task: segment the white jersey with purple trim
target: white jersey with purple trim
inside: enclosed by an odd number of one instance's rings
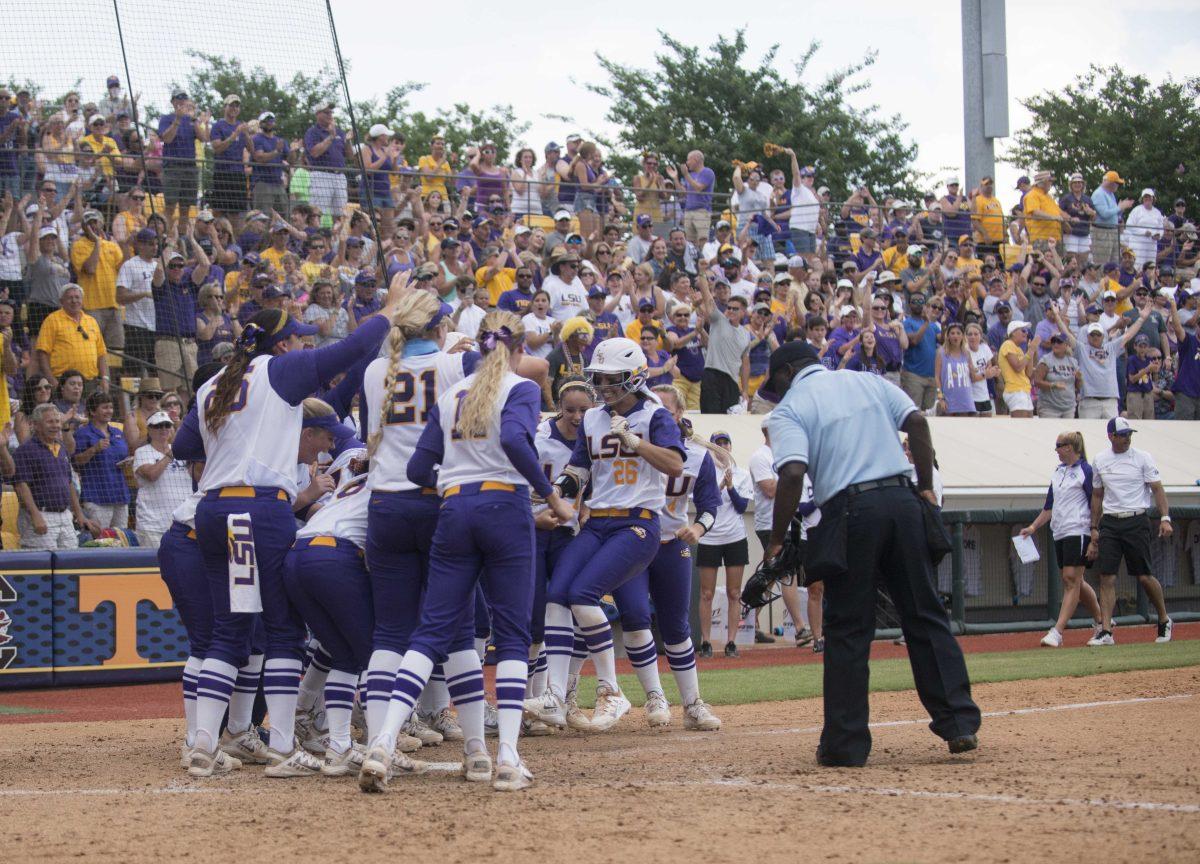
[[[172,514],[172,521],[185,525],[194,530],[195,526],[195,517],[197,506],[204,494],[197,491],[182,502],[175,510]]]
[[[406,469],[426,424],[431,409],[445,392],[466,377],[463,352],[452,354],[436,351],[402,358],[389,401],[385,399],[384,386],[390,361],[387,357],[376,359],[364,370],[363,389],[366,397],[368,420],[367,439],[382,428],[383,435],[372,459],[368,480],[369,488],[374,491],[406,491],[420,488],[407,479]]]
[[[684,447],[687,455],[684,464],[682,477],[666,477],[665,495],[665,506],[659,511],[660,541],[674,540],[675,532],[689,524],[689,502],[698,476],[705,457],[708,453],[707,449],[690,441],[684,441]]]
[[[367,488],[367,478],[362,474],[347,481],[297,532],[297,539],[321,536],[331,536],[352,542],[361,549],[365,548],[370,493],[364,494]]]
[[[535,441],[539,462],[547,479],[552,482],[563,472],[569,461],[573,450],[574,442],[568,442],[557,428],[555,418],[551,417],[540,422],[536,430]],[[535,503],[532,508],[535,515],[546,509],[548,505],[544,503]],[[564,523],[564,527],[578,527],[578,516],[576,511],[576,516],[568,523]]]
[[[619,436],[611,431],[612,414],[606,406],[591,408],[585,414],[581,432],[585,438],[590,464],[592,491],[587,503],[593,510],[614,508],[621,509],[644,508],[658,514],[665,506],[666,477],[635,452],[628,451],[623,445]],[[657,412],[663,412],[657,426],[674,430],[676,447],[682,443],[677,422],[659,402],[646,398],[629,414],[624,416],[632,433],[646,440],[652,440],[651,426]]]
[[[513,388],[523,383],[537,386],[509,370],[501,381],[487,432],[482,437],[465,437],[455,429],[462,402],[476,379],[475,375],[469,376],[452,387],[440,397],[437,404],[443,436],[443,456],[438,478],[438,492],[442,495],[450,487],[466,483],[496,482],[526,487],[528,481],[511,463],[501,444],[501,412]]]
[[[298,494],[295,466],[303,420],[302,407],[289,405],[272,387],[267,374],[271,356],[261,355],[252,359],[242,379],[241,387],[220,430],[215,435],[207,428],[206,417],[219,376],[202,385],[196,396],[199,426],[207,457],[199,485],[202,492],[232,486],[251,486],[280,488],[293,498]]]
[[[717,511],[712,529],[700,538],[700,545],[721,545],[746,540],[745,524],[742,515],[733,504],[727,487],[720,490],[720,506]],[[753,496],[753,485],[750,473],[743,468],[733,467],[733,489],[742,497],[748,500]],[[722,474],[719,479],[724,479]]]

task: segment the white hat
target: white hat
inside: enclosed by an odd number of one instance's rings
[[[174,425],[170,416],[164,411],[157,411],[148,418],[146,422],[147,428],[162,424],[167,424]]]
[[[276,119],[276,115],[272,112],[268,111],[264,111],[259,115],[258,119],[260,123],[264,122],[269,119],[273,121]]]
[[[958,176],[951,176],[946,179],[945,185],[949,186],[952,185],[961,185]]]
[[[1014,320],[1009,323],[1007,329],[1007,335],[1011,335],[1018,330],[1026,329],[1030,326],[1027,322]]]
[[[515,227],[514,231],[514,235],[521,235],[531,233],[532,229],[528,225],[522,224]]]
[[[368,132],[368,138],[375,138],[382,135],[386,135],[390,136],[394,134],[385,124],[378,123],[371,126]]]
[[[914,257],[921,256],[924,251],[924,247],[917,244],[908,245],[907,252],[907,257]]]
[[[1069,182],[1084,182],[1083,174],[1077,172],[1070,175]]]
[[[1173,296],[1174,292],[1169,288],[1164,286],[1165,287],[1160,287],[1156,293],[1160,296],[1169,298]]]
[[[807,269],[809,263],[800,255],[792,255],[787,262],[787,266],[794,269],[803,268]]]
[[[876,284],[883,284],[897,281],[896,275],[890,270],[883,270],[876,279]]]
[[[1104,299],[1117,299],[1117,293],[1111,290],[1107,290],[1102,293],[1101,298]]]
[[[1093,322],[1087,326],[1086,331],[1088,335],[1094,333],[1098,333],[1103,334],[1104,330],[1103,326],[1097,322]]]
[[[777,284],[784,282],[792,282],[792,277],[786,272],[782,272],[776,274],[774,278],[774,283]]]
[[[559,221],[564,219],[568,220],[572,219],[570,211],[564,209],[560,209],[555,213],[554,217],[554,221]]]
[[[854,289],[854,284],[852,280],[846,279],[839,279],[836,284],[836,287],[839,289],[843,288]]]
[[[851,314],[857,314],[858,310],[856,306],[848,304],[841,307],[839,311],[839,317],[844,317]]]
[[[1156,194],[1152,188],[1144,188],[1141,192],[1139,198],[1143,198],[1147,196],[1154,198],[1156,198]]]
[[[49,236],[57,236],[57,230],[52,226],[44,226],[39,230],[38,237],[40,239]]]

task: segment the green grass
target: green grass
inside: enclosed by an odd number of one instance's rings
[[[1200,640],[1183,640],[1165,644],[1133,644],[1101,649],[1079,648],[967,654],[966,658],[972,684],[1057,677],[1080,677],[1117,672],[1175,668],[1200,664]],[[821,696],[823,668],[820,663],[700,672],[701,691],[706,701],[715,706],[811,698]],[[910,665],[906,659],[872,661],[870,686],[876,692],[907,690],[914,687]],[[644,697],[635,675],[620,675],[620,686],[636,706],[642,704]],[[678,692],[669,671],[664,668],[661,675],[666,695],[673,704],[678,704]],[[590,685],[580,690],[580,704],[590,708],[594,700]]]
[[[42,709],[0,704],[0,716],[30,715],[52,713]]]

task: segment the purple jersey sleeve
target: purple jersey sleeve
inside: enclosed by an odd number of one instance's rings
[[[734,488],[731,487],[726,491],[736,512],[740,514],[744,513],[748,505],[748,500],[740,495]]]
[[[463,360],[462,358],[464,377],[473,374],[476,370],[483,356],[478,351],[467,351],[463,353]]]
[[[1053,492],[1053,483],[1048,488],[1047,495],[1043,507],[1044,512],[1052,510],[1054,497]]]
[[[440,421],[440,413],[436,405],[430,408],[427,422],[412,457],[407,466],[406,473],[409,480],[421,486],[430,488],[436,486],[437,480],[436,466],[441,463],[444,453],[444,436]]]
[[[720,505],[719,489],[716,477],[715,465],[710,454],[706,453],[696,478],[693,493],[693,500],[696,509],[697,519],[706,512],[715,518]]]
[[[197,407],[193,406],[182,422],[171,445],[174,456],[184,461],[201,462],[206,460],[206,456],[199,426]]]
[[[1091,498],[1094,492],[1093,473],[1092,467],[1085,461],[1081,461],[1081,467],[1084,478],[1082,486],[1090,505]]]
[[[340,372],[346,371],[364,356],[373,359],[389,327],[386,316],[372,316],[346,338],[318,349],[292,351],[274,358],[268,366],[268,376],[271,385],[278,395],[291,405],[298,406],[305,398],[324,386]]]
[[[333,407],[339,418],[343,420],[350,414],[354,396],[361,391],[363,378],[367,367],[376,357],[386,335],[385,330],[380,336],[379,343],[365,353],[352,365],[343,378],[325,397],[326,401]],[[365,404],[365,400],[361,400],[360,404]],[[364,423],[363,428],[367,428]]]
[[[530,381],[523,381],[511,388],[501,412],[500,443],[508,459],[542,498],[548,497],[553,490],[541,467],[534,442],[534,435],[540,419],[541,393],[536,383]]]
[[[654,445],[675,450],[686,461],[686,455],[679,426],[669,411],[660,407],[654,411],[649,424],[649,441]]]

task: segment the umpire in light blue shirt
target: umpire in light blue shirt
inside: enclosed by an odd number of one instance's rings
[[[864,766],[869,754],[868,660],[875,629],[876,581],[884,583],[899,612],[919,697],[932,717],[931,729],[948,743],[951,754],[976,749],[981,714],[972,699],[964,659],[936,590],[920,495],[935,505],[932,490],[933,450],[928,422],[904,392],[881,377],[825,369],[809,344],[793,342],[780,347],[771,357],[767,387],[783,396],[768,425],[778,479],[768,557],[778,554],[800,500],[804,476],[809,474],[823,519],[809,534],[805,571],[808,579],[825,579],[824,725],[817,753],[818,763],[828,766]],[[914,489],[897,430],[907,433],[918,479]]]

